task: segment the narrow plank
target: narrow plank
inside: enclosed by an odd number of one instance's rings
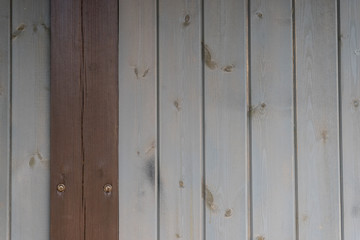
[[[296,52],[297,100],[298,168],[299,239],[318,240],[318,239],[337,240],[341,238],[340,193],[339,142],[338,89],[337,64],[337,13],[336,1],[328,0],[313,1],[309,0],[297,0],[295,5],[296,27]]]
[[[9,240],[10,228],[10,179],[10,107],[11,109],[10,100],[10,50],[10,16],[11,12],[10,7],[10,1],[4,0],[0,0],[1,9],[0,10],[0,151],[1,155],[0,160],[0,239],[5,240]]]
[[[159,106],[160,148],[159,153],[160,163],[159,189],[160,239],[203,239],[203,210],[202,187],[203,168],[202,139],[202,79],[201,48],[201,1],[175,0],[168,1],[159,0]]]
[[[136,240],[140,239],[157,240],[157,235],[157,155],[157,78],[156,47],[156,0],[120,0],[119,5],[119,111],[119,239]]]
[[[251,119],[252,147],[251,151],[252,161],[252,181],[253,233],[254,239],[296,239],[296,208],[295,199],[294,134],[293,89],[293,81],[292,14],[292,0],[276,0],[272,1],[260,0],[251,1],[250,12],[251,23],[250,27],[251,41],[251,61],[250,65],[251,87],[251,104],[250,113]]]
[[[118,229],[119,225],[118,220],[119,205],[118,190],[118,109],[118,39],[119,35],[118,14],[118,0],[101,1],[95,0],[82,0],[83,7],[82,12],[83,18],[82,22],[83,42],[83,60],[84,74],[81,78],[83,90],[82,123],[82,146],[84,166],[83,202],[85,209],[85,240],[107,239],[116,240],[119,236]],[[112,192],[107,193],[102,190],[106,184],[112,184]]]
[[[211,0],[204,2],[204,25],[205,81],[205,156],[206,209],[206,239],[220,239],[224,240],[241,239],[248,239],[249,235],[248,210],[248,188],[247,135],[247,48],[247,1],[231,0]]]
[[[49,236],[49,150],[50,134],[49,121],[50,53],[50,34],[49,30],[50,18],[50,0],[28,1],[12,0],[12,7],[12,124],[12,180],[11,222],[12,228],[11,239],[48,240]]]
[[[50,190],[51,202],[51,239],[55,240],[66,239],[73,240],[84,239],[84,217],[83,194],[83,181],[82,130],[82,74],[82,51],[83,45],[81,33],[81,0],[53,0],[51,6],[51,109],[51,186]],[[57,184],[65,184],[66,188],[64,192],[57,191]]]
[[[359,107],[360,99],[360,17],[360,2],[355,0],[340,1],[340,25],[341,60],[340,65],[342,97],[341,95],[342,117],[343,161],[343,200],[344,220],[343,224],[344,228],[344,239],[360,239],[360,196],[359,192],[360,180],[360,151],[359,147],[360,141],[360,128],[359,124],[360,118],[360,111]]]

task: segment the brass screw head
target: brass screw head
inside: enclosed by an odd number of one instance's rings
[[[60,183],[62,184],[58,184],[57,187],[57,191],[60,192],[64,192],[66,188],[64,184]]]
[[[110,184],[105,184],[103,188],[104,192],[107,193],[111,193],[112,191],[112,185]]]

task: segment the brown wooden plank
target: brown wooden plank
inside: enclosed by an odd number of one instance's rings
[[[86,221],[85,226],[85,239],[92,239],[96,240],[103,239],[113,240],[118,239],[118,122],[118,0],[112,0],[103,1],[95,0],[83,0],[84,67],[85,72],[84,81],[83,136],[83,148],[85,163],[85,181],[84,192]],[[111,194],[105,194],[102,187],[106,184],[112,184],[113,189]]]
[[[118,239],[118,110],[118,4],[116,0],[105,1],[89,0],[53,0],[52,5],[51,91],[51,239],[75,239]],[[103,187],[107,184],[112,184],[112,193],[105,193]],[[57,184],[65,184],[65,192],[57,192]]]

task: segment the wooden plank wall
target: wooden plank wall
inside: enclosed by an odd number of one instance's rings
[[[119,0],[119,239],[215,239],[227,240],[240,239],[258,240],[271,239],[312,240],[356,240],[360,238],[360,153],[359,149],[360,135],[359,121],[360,97],[360,4],[359,0],[195,0],[166,1],[162,0]],[[49,131],[50,39],[49,0],[29,1],[1,0],[0,17],[0,219],[0,240],[49,240]]]

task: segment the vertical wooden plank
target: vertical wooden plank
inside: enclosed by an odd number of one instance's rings
[[[205,154],[206,212],[206,239],[220,239],[224,240],[241,239],[248,239],[248,183],[247,129],[247,36],[247,1],[229,0],[211,0],[204,2],[204,28],[205,92]]]
[[[156,20],[156,0],[120,0],[119,5],[119,97],[119,239],[135,240],[142,239],[157,240],[157,235],[157,127],[157,84],[156,35],[157,31]]]
[[[49,23],[50,1],[46,0],[31,1],[13,0],[12,6],[12,121],[12,199],[11,222],[12,226],[11,239],[45,240],[49,239],[49,144],[49,89],[50,81],[49,74],[50,50],[49,46],[50,40]]]
[[[118,227],[119,229],[118,215],[119,211],[118,184],[118,113],[119,109],[118,98],[118,40],[119,36],[118,13],[118,0],[99,1],[95,0],[82,0],[83,63],[84,73],[82,77],[82,95],[83,99],[82,114],[82,149],[84,165],[83,201],[85,213],[85,220],[84,239],[89,240],[108,239],[115,240],[119,238]],[[102,190],[106,184],[112,184],[112,193],[107,193]]]
[[[340,2],[340,31],[341,54],[340,73],[342,94],[341,98],[342,114],[343,164],[343,188],[344,230],[344,239],[360,239],[360,196],[359,192],[360,180],[360,150],[359,146],[360,142],[360,128],[359,124],[360,116],[360,43],[360,1],[354,0],[345,0]]]
[[[10,37],[10,1],[6,0],[0,0],[1,9],[0,10],[0,154],[1,152],[0,159],[0,239],[5,240],[9,240],[10,220],[9,216],[10,212],[9,206],[10,200],[10,126],[10,111],[11,107],[10,98],[10,50],[11,52]]]
[[[159,89],[160,133],[160,167],[159,185],[160,207],[160,239],[203,239],[203,224],[202,173],[203,169],[202,138],[202,79],[201,48],[201,1],[177,0],[168,1],[159,0]]]
[[[67,239],[71,240],[80,239],[84,239],[84,217],[83,194],[83,174],[82,143],[81,134],[82,128],[81,124],[82,118],[82,51],[81,20],[81,1],[65,0],[53,0],[51,6],[51,109],[51,186],[50,190],[51,202],[51,239]],[[57,184],[65,184],[66,188],[64,192],[57,191]]]
[[[116,0],[102,2],[94,0],[84,1],[54,1],[52,11],[52,95],[51,128],[52,140],[51,144],[52,166],[51,201],[52,205],[51,224],[51,239],[118,239],[118,111],[118,4]],[[56,192],[57,184],[65,184],[66,188],[63,192]],[[106,184],[113,188],[108,192],[104,191]]]
[[[292,5],[291,0],[277,0],[273,1],[259,0],[251,1],[250,11],[251,23],[250,27],[251,41],[251,61],[250,65],[251,87],[251,109],[250,107],[252,142],[252,179],[253,233],[254,239],[296,239],[296,208],[295,203],[294,130],[293,93],[293,71],[292,18]]]
[[[320,239],[337,240],[341,238],[340,193],[339,144],[338,88],[337,67],[337,9],[335,0],[321,0],[317,1],[307,0],[297,0],[295,5],[296,27],[296,51],[297,101],[298,165],[299,239],[315,240]]]

